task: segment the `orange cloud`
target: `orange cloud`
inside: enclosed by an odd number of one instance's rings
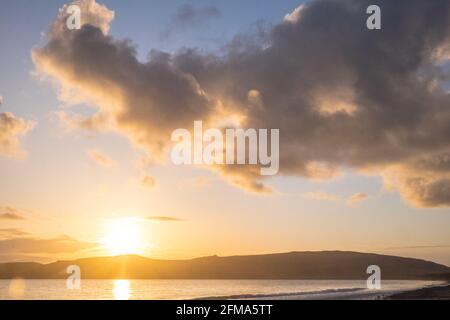
[[[116,165],[116,162],[109,157],[102,153],[96,150],[92,149],[86,151],[91,160],[95,163],[100,166],[107,167],[112,167]]]
[[[10,207],[0,207],[0,219],[3,220],[23,220],[25,219],[22,213],[18,210],[14,208]]]
[[[323,192],[309,192],[304,195],[308,198],[316,200],[333,201],[339,201],[340,199],[340,197],[329,193]]]
[[[23,237],[0,240],[0,254],[16,254],[39,253],[47,253],[51,254],[64,253],[70,253],[93,248],[99,245],[95,243],[84,242],[65,236],[61,236],[61,237],[49,239],[40,239],[28,237]]]
[[[154,178],[150,176],[147,175],[142,178],[141,183],[144,187],[151,188],[153,188],[156,184],[156,182]]]
[[[25,232],[21,230],[13,228],[3,228],[1,229],[0,230],[0,239],[5,239],[19,237],[27,236],[30,234],[27,232]]]
[[[354,194],[348,198],[347,203],[351,205],[365,200],[368,198],[368,195],[364,193],[360,192]]]
[[[25,151],[21,147],[20,138],[27,134],[34,126],[34,123],[15,116],[9,112],[0,113],[0,154],[9,157],[21,157],[25,155]]]

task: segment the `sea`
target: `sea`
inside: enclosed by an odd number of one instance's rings
[[[120,279],[116,280],[81,280],[79,288],[68,286],[65,280],[32,280],[14,279],[12,280],[0,280],[0,300],[18,299],[35,300],[125,300],[131,299],[140,300],[153,300],[230,299],[234,300],[257,299],[310,300],[317,299],[350,300],[380,299],[395,293],[442,284],[436,281],[382,281],[380,290],[368,289],[365,281],[295,280],[133,280]]]

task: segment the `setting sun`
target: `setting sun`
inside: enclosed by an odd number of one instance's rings
[[[108,223],[106,227],[106,236],[102,239],[102,243],[106,251],[112,255],[133,254],[142,254],[145,248],[145,245],[143,241],[141,231],[136,221],[131,219],[120,219],[118,220],[114,220]]]
[[[0,1],[0,306],[10,305],[14,314],[28,309],[38,316],[38,302],[24,309],[3,300],[47,300],[56,301],[89,300],[176,300],[162,305],[168,318],[191,319],[264,318],[295,312],[313,300],[450,300],[450,0],[281,0],[277,1],[167,0],[63,0],[33,1]],[[102,302],[98,315],[75,305],[69,312],[79,311],[80,317],[100,318],[108,310],[130,317],[134,314]],[[133,312],[141,306],[147,318],[160,313],[159,303],[130,303]],[[272,300],[302,300],[301,304],[285,311]],[[432,319],[433,306],[422,311]]]

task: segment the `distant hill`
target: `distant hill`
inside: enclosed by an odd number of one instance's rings
[[[81,269],[82,279],[241,279],[329,279],[342,280],[367,279],[366,269],[370,265],[377,265],[381,267],[382,279],[436,279],[442,275],[450,273],[449,267],[428,261],[410,258],[365,253],[334,251],[325,251],[321,252],[295,252],[275,254],[221,257],[215,256],[199,258],[188,260],[156,260],[134,255],[88,258],[71,261],[60,261],[48,264],[30,263],[6,263],[0,264],[0,278],[5,279],[16,277],[31,279],[48,279],[67,278],[66,269],[68,265],[78,265]]]

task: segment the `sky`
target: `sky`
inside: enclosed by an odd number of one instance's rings
[[[64,1],[17,1],[0,3],[0,192],[0,261],[46,261],[131,252],[161,259],[179,259],[212,255],[233,255],[312,250],[347,250],[416,257],[450,265],[450,169],[448,65],[450,54],[450,8],[448,2],[418,3],[377,1],[382,9],[382,30],[367,31],[364,1],[345,0],[279,1],[272,3],[257,1],[80,1],[84,23],[82,30],[65,29]],[[280,128],[280,173],[274,177],[260,177],[248,166],[175,166],[167,158],[172,130],[192,127],[194,119],[213,124],[232,117],[242,119],[244,128]],[[257,107],[248,93],[256,91]]]

